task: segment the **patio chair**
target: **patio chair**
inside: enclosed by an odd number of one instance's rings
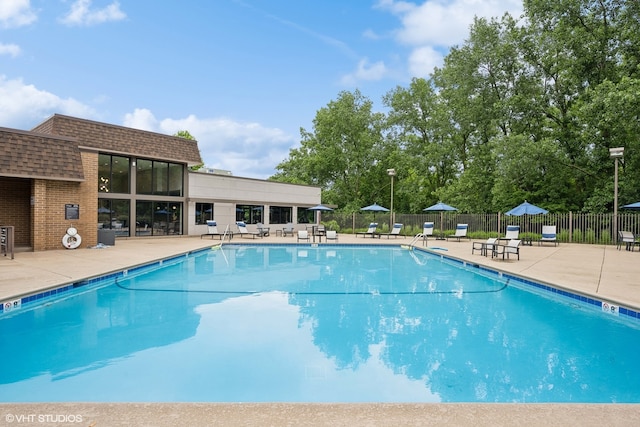
[[[405,238],[405,236],[400,234],[401,230],[402,230],[403,224],[399,223],[395,223],[390,233],[382,233],[380,234],[386,236],[389,240],[390,236],[394,236],[395,239],[399,236]]]
[[[378,223],[370,223],[368,230],[365,232],[357,232],[356,234],[356,238],[359,234],[366,238],[367,236],[371,236],[373,238],[377,236],[379,237],[379,233],[376,232]]]
[[[299,230],[297,233],[297,241],[299,242],[302,240],[310,241],[310,239],[309,232],[306,230]]]
[[[265,237],[269,236],[270,227],[265,227],[264,224],[260,223],[257,223],[256,225],[258,232],[259,234],[260,232],[260,237]]]
[[[499,257],[501,254],[504,261],[505,258],[509,259],[510,255],[513,254],[517,255],[517,259],[519,260],[519,252],[521,240],[513,239],[508,242],[507,246],[498,244],[493,246],[492,257]]]
[[[236,225],[238,229],[238,233],[239,233],[241,237],[250,236],[253,238],[257,237],[255,236],[262,237],[262,232],[258,232],[248,231],[246,223],[242,222],[236,222]]]
[[[287,223],[282,232],[282,236],[286,237],[287,235],[291,235],[293,238],[294,232],[294,227],[292,223]]]
[[[327,230],[325,236],[325,240],[327,241],[332,240],[337,241],[338,239],[337,231],[335,230]]]
[[[546,225],[542,227],[542,235],[538,242],[539,247],[543,242],[553,243],[555,247],[558,245],[556,229],[556,226],[552,225]]]
[[[637,243],[635,235],[629,231],[618,231],[617,249],[620,250],[623,243],[627,251],[634,251],[634,248]]]
[[[451,235],[447,235],[446,238],[447,240],[451,238],[451,239],[455,239],[459,242],[461,238],[465,238],[469,239],[468,235],[467,237],[468,224],[457,224],[455,234]]]
[[[218,236],[221,241],[224,233],[219,233],[217,227],[217,223],[216,221],[208,220],[207,223],[207,233],[203,234],[201,234],[201,239],[205,236],[211,236],[212,240],[215,236]]]
[[[497,238],[490,238],[483,242],[473,242],[472,247],[472,254],[474,254],[476,250],[479,250],[481,255],[487,256],[489,251],[493,252],[494,248],[495,245],[498,240]]]

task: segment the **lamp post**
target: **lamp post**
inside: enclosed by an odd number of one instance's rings
[[[613,225],[613,236],[615,242],[618,238],[618,225],[617,221],[618,201],[618,173],[619,159],[623,158],[624,151],[624,147],[618,147],[614,148],[609,148],[610,156],[615,160],[614,177],[614,202]]]
[[[390,211],[390,232],[393,228],[393,225],[394,221],[393,216],[393,212],[394,190],[394,177],[396,173],[395,169],[391,168],[393,169],[387,169],[387,172],[391,179],[391,190]]]

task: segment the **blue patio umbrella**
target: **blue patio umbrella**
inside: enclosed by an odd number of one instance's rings
[[[324,205],[320,204],[312,207],[308,208],[307,209],[307,210],[318,211],[333,211],[333,209]]]
[[[639,209],[640,211],[640,202],[635,202],[635,203],[624,205],[623,204],[622,208],[633,209]]]
[[[376,212],[389,212],[389,209],[386,208],[377,204],[378,203],[374,203],[374,204],[361,208],[362,211],[372,211],[374,214],[374,220]]]
[[[451,206],[443,203],[442,202],[438,202],[438,203],[427,208],[423,209],[423,211],[433,211],[437,212],[450,211],[455,211],[458,209],[456,208]]]
[[[549,212],[542,208],[535,205],[529,203],[525,200],[523,203],[516,207],[505,213],[505,215],[510,216],[536,215],[542,214],[546,214]]]
[[[389,209],[386,208],[377,204],[378,203],[374,203],[374,204],[361,208],[362,211],[384,212],[389,212]]]
[[[510,216],[534,215],[543,214],[547,214],[548,211],[535,205],[528,203],[525,199],[525,202],[518,206],[505,213],[505,215]]]
[[[423,209],[423,211],[434,212],[440,212],[440,232],[441,236],[442,236],[444,232],[443,227],[443,212],[448,211],[457,211],[457,208],[451,206],[441,202],[439,202],[427,208]],[[442,237],[439,238],[442,239]]]
[[[316,223],[319,224],[320,222],[321,211],[333,211],[333,209],[327,206],[320,204],[309,208],[306,209],[308,210],[315,211],[319,213],[316,217]]]

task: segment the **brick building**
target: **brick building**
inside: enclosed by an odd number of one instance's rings
[[[0,128],[0,225],[14,226],[16,247],[36,251],[62,248],[61,240],[68,227],[74,226],[82,238],[82,247],[96,246],[101,230],[108,230],[117,237],[148,237],[205,233],[207,219],[221,219],[231,226],[235,220],[246,220],[250,223],[280,223],[308,221],[308,213],[304,208],[320,202],[320,188],[235,177],[191,172],[188,167],[202,163],[196,141],[56,114],[30,131]]]

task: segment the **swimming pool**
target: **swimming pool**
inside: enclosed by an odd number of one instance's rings
[[[0,336],[3,342],[0,400],[6,402],[46,401],[375,402],[640,402],[640,367],[636,360],[640,347],[640,328],[637,321],[604,313],[599,306],[542,290],[508,276],[450,261],[439,255],[395,247],[357,246],[233,245],[216,250],[202,251],[77,287],[52,298],[33,302],[0,317]]]

